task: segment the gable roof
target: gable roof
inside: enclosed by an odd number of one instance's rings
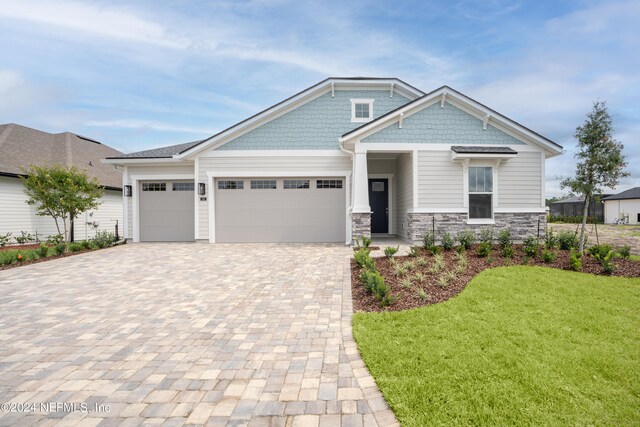
[[[153,149],[116,156],[108,157],[108,159],[150,159],[171,158],[201,143],[203,141],[201,140],[161,147]]]
[[[547,138],[475,100],[448,86],[445,85],[416,99],[342,135],[339,142],[344,142],[370,133],[374,133],[376,129],[386,127],[395,122],[402,116],[406,117],[437,101],[448,102],[454,101],[453,105],[460,104],[469,109],[474,115],[482,117],[493,125],[497,124],[502,127],[506,127],[516,132],[520,137],[519,139],[525,139],[542,146],[556,154],[560,154],[563,147],[555,142]]]
[[[267,121],[272,117],[281,113],[292,106],[302,103],[316,95],[321,94],[335,87],[354,85],[354,84],[359,86],[368,85],[400,91],[411,98],[416,98],[424,95],[425,93],[397,78],[391,77],[330,77],[301,91],[282,101],[267,108],[244,120],[221,131],[210,137],[200,141],[189,148],[183,150],[174,157],[182,158],[199,152],[214,144],[222,139],[241,131],[253,125]]]
[[[24,175],[24,170],[32,165],[43,166],[50,166],[56,164],[67,166],[75,166],[82,170],[86,171],[89,176],[97,178],[98,182],[103,186],[110,189],[122,189],[122,174],[111,167],[102,163],[100,160],[108,156],[121,155],[119,151],[92,139],[68,132],[53,134],[12,123],[0,125],[0,175],[9,176],[17,176]]]
[[[602,199],[604,200],[602,201],[620,200],[633,199],[640,199],[640,187],[635,187],[630,189],[614,195],[608,196]]]

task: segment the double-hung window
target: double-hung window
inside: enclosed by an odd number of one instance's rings
[[[492,203],[493,195],[493,167],[470,167],[468,168],[469,182],[469,219],[493,219]]]

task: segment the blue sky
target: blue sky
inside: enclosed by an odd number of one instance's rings
[[[640,184],[640,1],[519,1],[515,0],[451,1],[302,1],[298,0],[212,1],[103,1],[83,2],[63,0],[22,1],[0,0],[0,123],[14,122],[50,132],[70,131],[92,137],[125,152],[200,139],[237,122],[329,76],[395,76],[427,92],[446,83],[565,146],[567,153],[547,163],[547,194],[561,194],[556,177],[570,175],[574,168],[572,135],[596,99],[607,100],[615,124],[616,138],[624,143],[632,176],[619,186],[619,191]]]

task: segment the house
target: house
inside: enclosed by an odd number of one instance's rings
[[[605,215],[605,223],[613,223],[621,219],[630,224],[640,224],[640,187],[635,187],[617,194],[603,198]]]
[[[584,204],[584,196],[576,196],[553,202],[550,205],[550,215],[553,217],[559,217],[563,216],[568,217],[582,217]],[[588,217],[592,218],[599,222],[604,222],[604,205],[602,198],[608,195],[598,195],[597,198],[591,198],[588,209]]]
[[[104,157],[121,155],[122,153],[97,141],[68,132],[53,134],[11,123],[0,125],[0,234],[12,233],[12,237],[20,236],[22,230],[41,239],[58,233],[53,219],[48,216],[37,216],[35,207],[26,204],[27,197],[24,193],[24,186],[19,178],[31,165],[48,166],[59,164],[66,166],[74,165],[87,172],[89,176],[96,177],[105,190],[101,205],[96,209],[85,213],[75,220],[73,234],[75,240],[83,240],[94,236],[97,230],[115,231],[116,222],[122,227],[123,218],[122,199],[122,175],[112,167],[101,162]]]
[[[328,78],[249,118],[203,140],[108,158],[105,162],[122,168],[125,188],[125,237],[137,241],[288,242],[351,242],[354,236],[389,233],[411,241],[420,240],[425,231],[453,232],[493,225],[498,230],[508,226],[518,239],[543,229],[545,224],[545,159],[561,154],[561,146],[446,85],[428,94],[396,78]]]

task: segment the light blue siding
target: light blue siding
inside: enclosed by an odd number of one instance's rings
[[[338,140],[341,135],[364,124],[362,123],[351,123],[351,99],[375,99],[373,106],[373,115],[374,119],[409,102],[408,99],[397,93],[391,98],[388,90],[336,90],[333,99],[329,92],[275,119],[270,121],[251,131],[221,146],[218,150],[278,150],[309,149],[316,150],[329,149],[333,150],[338,149]]]
[[[497,129],[489,124],[485,131],[481,120],[445,102],[444,108],[441,108],[439,102],[405,118],[401,130],[396,122],[365,138],[361,141],[369,143],[436,143],[462,145],[495,144],[525,144],[515,138]]]

